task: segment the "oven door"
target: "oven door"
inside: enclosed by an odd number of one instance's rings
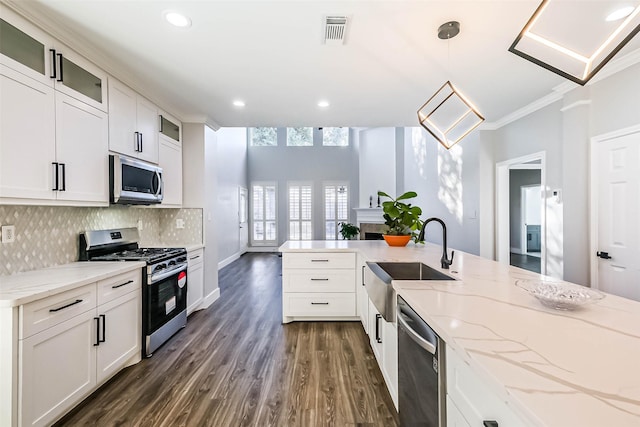
[[[187,265],[185,264],[170,270],[154,274],[147,278],[147,286],[145,286],[145,306],[143,310],[145,318],[145,335],[150,336],[183,312],[186,312],[187,298]]]

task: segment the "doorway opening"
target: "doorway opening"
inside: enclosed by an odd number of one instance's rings
[[[546,274],[546,252],[545,248],[546,236],[545,220],[546,202],[543,196],[545,187],[545,153],[541,152],[530,155],[505,161],[497,164],[496,175],[496,232],[497,260],[501,262],[542,274]]]

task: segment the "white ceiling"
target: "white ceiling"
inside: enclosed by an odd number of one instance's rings
[[[538,0],[483,1],[479,0],[399,1],[264,1],[52,0],[20,0],[20,7],[36,18],[52,20],[60,31],[55,35],[75,44],[82,42],[81,52],[119,76],[125,72],[123,80],[162,105],[169,105],[182,120],[209,118],[222,126],[413,126],[417,124],[416,110],[446,81],[450,80],[474,103],[489,122],[494,122],[544,96],[566,80],[507,51],[510,45],[539,4]],[[324,15],[348,15],[349,23],[345,46],[331,46],[322,44]],[[165,10],[181,11],[192,19],[194,25],[186,30],[173,27],[162,18]],[[461,34],[448,42],[436,38],[437,27],[450,19],[461,22]],[[574,1],[585,12],[594,4],[610,3],[612,9],[624,4],[639,2],[614,0]],[[637,37],[617,55],[624,55],[640,46]],[[566,25],[580,25],[579,15],[573,14],[565,20]],[[241,109],[231,105],[234,99],[243,99],[247,106]],[[321,98],[328,100],[331,106],[323,110],[316,105]]]

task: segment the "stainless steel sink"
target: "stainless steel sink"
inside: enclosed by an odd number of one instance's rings
[[[420,262],[380,262],[375,264],[386,273],[390,280],[456,280],[456,279],[443,273]],[[384,281],[387,278],[378,276]]]
[[[365,285],[370,299],[378,311],[387,322],[395,322],[396,310],[396,294],[391,284],[392,280],[458,280],[424,264],[419,262],[367,262],[369,269],[372,274],[365,274]]]

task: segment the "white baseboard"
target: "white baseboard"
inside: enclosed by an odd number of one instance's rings
[[[522,254],[522,252],[521,248],[519,248],[511,247],[510,250],[511,253]]]
[[[272,247],[266,246],[264,247],[258,246],[254,247],[249,247],[247,248],[247,252],[278,252],[278,247]]]
[[[219,270],[235,261],[235,260],[239,259],[242,254],[238,252],[223,260],[218,263],[218,270]]]
[[[205,297],[202,303],[199,308],[200,309],[206,309],[218,299],[219,299],[220,295],[220,288],[216,288],[216,289]]]

